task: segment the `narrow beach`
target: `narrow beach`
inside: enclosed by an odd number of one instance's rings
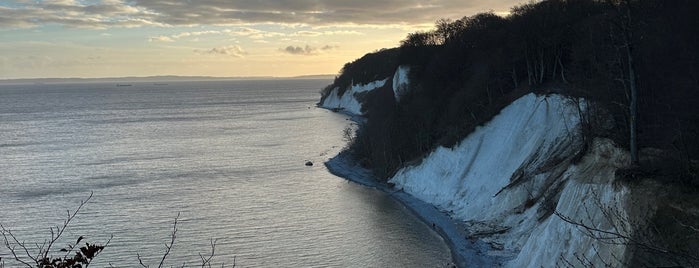
[[[333,174],[358,184],[377,189],[390,195],[405,206],[428,225],[432,227],[444,240],[451,250],[452,257],[454,264],[458,267],[492,267],[497,265],[497,261],[492,258],[487,256],[486,252],[490,250],[490,246],[483,242],[478,240],[471,240],[467,239],[464,229],[459,222],[430,204],[422,201],[400,190],[397,191],[388,187],[387,185],[380,183],[374,178],[370,171],[365,169],[360,166],[345,152],[341,153],[325,162],[326,167]]]

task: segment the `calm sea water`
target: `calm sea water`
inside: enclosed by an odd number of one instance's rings
[[[0,86],[0,222],[24,241],[41,243],[50,236],[49,227],[61,224],[66,217],[66,210],[72,210],[93,191],[94,196],[70,226],[58,248],[82,235],[90,242],[103,243],[113,236],[110,244],[97,259],[94,266],[138,267],[137,252],[147,264],[156,265],[165,250],[164,244],[169,241],[174,218],[180,213],[176,241],[166,265],[199,264],[199,253],[209,254],[211,239],[218,239],[213,263],[231,265],[235,255],[237,267],[443,267],[450,262],[449,250],[439,236],[384,193],[349,183],[328,173],[322,162],[338,153],[343,144],[342,131],[348,122],[344,116],[315,107],[319,90],[330,81],[322,80],[275,81],[182,82],[159,85],[144,83],[126,87],[107,84]],[[8,252],[3,246],[0,255],[6,260]],[[316,164],[311,167],[303,165],[308,159]]]

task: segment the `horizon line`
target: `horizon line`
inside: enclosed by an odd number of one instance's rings
[[[232,76],[228,77],[224,76],[183,75],[163,75],[141,76],[105,77],[54,77],[32,78],[0,78],[0,84],[17,83],[28,83],[67,82],[88,82],[93,81],[116,82],[154,82],[177,81],[217,80],[234,80],[279,79],[331,79],[337,76],[336,74],[311,74],[309,75],[285,76]],[[164,81],[157,81],[157,79],[168,79]]]

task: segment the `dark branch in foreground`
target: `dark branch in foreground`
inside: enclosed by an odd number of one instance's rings
[[[0,233],[4,241],[4,244],[16,262],[28,267],[52,268],[83,267],[88,267],[91,261],[110,243],[113,236],[103,245],[86,243],[82,248],[77,245],[85,238],[81,235],[74,244],[68,244],[66,248],[61,248],[58,252],[64,252],[61,257],[54,258],[49,255],[57,241],[61,238],[71,222],[89,200],[94,196],[92,192],[86,199],[81,201],[77,209],[73,212],[67,211],[67,216],[62,225],[50,228],[51,235],[50,240],[45,241],[41,244],[35,243],[37,254],[32,254],[33,249],[30,249],[25,242],[21,242],[11,230],[0,224]],[[4,263],[0,258],[0,267],[4,267]],[[70,254],[74,254],[71,258]]]
[[[179,211],[178,213],[174,220],[172,233],[171,234],[171,240],[169,245],[167,244],[165,245],[166,249],[166,251],[163,256],[159,264],[158,268],[162,267],[166,258],[169,254],[174,243],[176,239],[177,225],[180,214]]]
[[[583,220],[578,221],[555,210],[554,214],[563,221],[576,227],[587,236],[604,244],[632,246],[650,253],[656,254],[665,258],[681,266],[689,264],[693,267],[699,265],[699,256],[683,252],[674,251],[664,247],[650,240],[649,234],[634,234],[622,223],[629,223],[632,221],[620,212],[608,206],[603,205],[596,193],[593,193],[596,206],[601,210],[605,221],[613,228],[610,230],[604,230],[594,226],[592,215],[585,204],[584,209],[590,224],[586,224]],[[595,253],[595,257],[607,267],[613,267],[619,264],[624,266],[628,265],[612,253],[612,257],[619,263],[614,265],[610,263],[605,262],[603,258],[599,255],[599,251],[593,247]],[[578,262],[587,267],[593,267],[594,263],[586,256],[582,256],[575,254]],[[575,267],[569,260],[568,260],[563,259],[565,266]],[[636,226],[641,226],[641,224],[632,224]]]
[[[54,246],[63,235],[65,231],[73,220],[84,206],[93,196],[93,192],[84,200],[82,200],[76,210],[72,212],[68,211],[67,216],[62,225],[50,228],[51,239],[45,241],[41,244],[35,243],[36,250],[22,241],[8,228],[0,223],[0,236],[2,236],[4,245],[9,251],[12,257],[19,265],[31,268],[33,267],[44,268],[61,268],[88,267],[90,263],[113,239],[113,234],[104,245],[86,243],[81,247],[77,246],[83,241],[84,237],[80,236],[73,244],[68,244],[68,246],[57,251],[62,255],[55,258],[50,255]],[[161,256],[158,268],[163,267],[167,258],[170,254],[176,240],[180,213],[178,213],[174,220],[170,237],[170,242],[165,244],[166,252]],[[215,250],[217,239],[210,239],[211,252],[207,255],[199,254],[202,268],[208,267],[212,267],[212,261],[216,252]],[[136,253],[138,262],[141,267],[147,268],[150,266],[145,264],[140,254]],[[5,264],[4,260],[0,256],[0,268],[4,268]],[[236,267],[236,258],[234,255],[232,267]],[[112,263],[108,263],[109,267],[115,267]],[[225,267],[223,262],[220,267]],[[183,262],[182,267],[187,265]]]

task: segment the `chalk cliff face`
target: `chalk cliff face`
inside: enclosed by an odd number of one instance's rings
[[[626,258],[629,251],[625,245],[605,243],[582,232],[579,227],[564,220],[591,225],[604,231],[614,232],[625,230],[630,236],[633,228],[619,228],[626,223],[617,218],[606,217],[611,211],[628,218],[624,209],[629,200],[629,189],[612,186],[615,170],[629,163],[626,153],[612,145],[611,141],[600,139],[595,141],[584,157],[576,163],[572,161],[582,153],[583,143],[580,126],[580,115],[585,109],[585,101],[558,95],[539,96],[528,94],[513,102],[488,123],[477,129],[453,148],[439,147],[423,159],[419,165],[405,167],[397,172],[390,180],[396,187],[424,201],[434,204],[464,223],[471,236],[489,242],[494,249],[487,254],[506,259],[505,267],[536,267],[554,264],[565,265],[566,260],[575,263],[579,256],[585,256],[596,266]],[[407,89],[406,71],[399,69],[394,77],[394,94],[398,101],[402,90]]]
[[[343,94],[339,94],[341,88],[337,87],[333,88],[329,94],[324,98],[319,106],[329,109],[341,110],[346,113],[354,115],[363,115],[362,104],[363,97],[369,92],[388,85],[385,83],[390,83],[392,89],[396,100],[399,101],[401,96],[405,95],[408,91],[409,85],[408,75],[410,70],[409,66],[399,66],[392,77],[387,77],[384,79],[375,81],[365,84],[352,84]]]
[[[320,104],[321,107],[332,109],[341,110],[346,113],[354,115],[362,115],[362,103],[360,100],[362,95],[384,86],[389,79],[390,78],[376,81],[366,84],[353,84],[341,95],[339,94],[340,90],[340,87],[335,87],[325,99]]]
[[[577,258],[586,257],[596,267],[608,264],[616,264],[631,257],[631,249],[619,239],[604,240],[594,238],[590,235],[611,237],[596,231],[591,233],[571,222],[577,223],[596,228],[603,232],[618,233],[632,237],[635,228],[640,226],[630,226],[628,219],[637,217],[628,210],[632,205],[632,190],[624,186],[616,186],[613,182],[615,170],[629,163],[628,154],[612,145],[608,140],[599,139],[594,141],[591,150],[579,163],[572,165],[559,178],[565,181],[554,209],[559,215],[552,215],[536,223],[522,240],[524,244],[520,247],[515,259],[508,263],[510,267],[537,267],[555,264],[563,266],[568,262],[580,265]]]
[[[400,102],[401,97],[408,93],[409,87],[409,79],[410,67],[405,65],[400,65],[397,69],[393,77],[393,82],[392,87],[396,101]]]
[[[580,112],[585,110],[585,101],[556,95],[540,96],[529,94],[513,102],[489,122],[472,133],[453,148],[439,147],[423,159],[419,165],[406,167],[400,170],[390,180],[397,188],[451,213],[453,217],[464,222],[471,236],[489,242],[494,250],[486,254],[505,258],[507,267],[546,267],[554,264],[565,265],[565,261],[577,263],[577,256],[585,256],[596,266],[616,262],[616,258],[624,259],[628,248],[622,245],[604,243],[581,232],[577,226],[563,220],[592,225],[604,231],[616,232],[623,222],[605,217],[610,210],[625,216],[624,204],[628,202],[629,189],[611,187],[614,171],[628,162],[627,155],[606,140],[596,140],[581,161],[572,163],[584,147],[580,127]]]
[[[647,196],[649,192],[658,192],[659,187],[646,182],[635,184],[619,182],[614,173],[630,165],[629,153],[618,147],[610,140],[602,138],[587,140],[583,137],[581,124],[590,104],[583,99],[569,97],[558,94],[538,95],[530,93],[512,102],[488,122],[479,127],[451,148],[441,147],[435,148],[415,164],[402,167],[388,181],[396,187],[392,190],[403,191],[444,211],[462,224],[468,238],[482,241],[490,245],[490,249],[481,253],[488,259],[507,267],[594,266],[614,266],[631,265],[638,262],[637,249],[629,239],[644,234],[645,228],[663,212],[657,207],[668,206],[672,212],[687,218],[696,217],[687,210],[671,210],[681,205],[661,205],[673,191],[664,190],[665,197]],[[353,115],[363,115],[362,104],[374,89],[392,90],[395,102],[399,103],[411,88],[410,66],[401,65],[390,77],[362,85],[353,84],[340,96],[338,86],[326,95],[320,105],[325,108],[342,110]],[[683,230],[683,225],[679,223],[671,231]]]

